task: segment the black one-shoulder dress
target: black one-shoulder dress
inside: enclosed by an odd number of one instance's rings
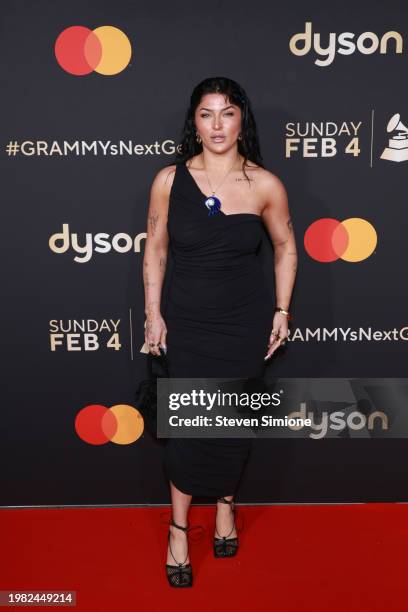
[[[226,214],[222,212],[209,216],[204,201],[207,196],[203,194],[185,163],[177,165],[169,200],[168,223],[169,244],[174,263],[163,316],[167,329],[167,360],[170,376],[180,378],[233,377],[240,378],[263,377],[268,342],[273,320],[273,300],[265,279],[258,252],[264,232],[261,217],[253,213]],[[234,496],[252,446],[251,438],[169,438],[165,446],[164,465],[168,477],[180,491],[187,494],[205,496]]]

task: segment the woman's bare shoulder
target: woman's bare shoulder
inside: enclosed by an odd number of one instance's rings
[[[282,180],[274,173],[270,170],[264,167],[257,165],[251,162],[247,169],[252,173],[252,177],[255,178],[257,183],[262,189],[271,190],[279,189],[280,190],[285,189]]]

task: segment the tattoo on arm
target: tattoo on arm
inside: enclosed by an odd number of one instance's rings
[[[296,259],[292,266],[292,270],[295,271],[297,270],[297,261],[298,260]],[[297,252],[296,251],[294,252],[288,252],[287,255],[295,256],[297,258]]]
[[[286,223],[289,231],[291,234],[293,231],[293,227],[291,219],[289,218]],[[275,241],[274,246],[281,246],[285,245],[288,241],[288,239],[277,242],[276,243]]]
[[[159,217],[159,214],[157,213],[153,213],[148,216],[148,223],[151,229],[152,233],[153,237],[154,236],[158,221]]]

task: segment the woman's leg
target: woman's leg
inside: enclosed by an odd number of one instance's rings
[[[219,538],[224,536],[228,536],[228,538],[233,538],[237,537],[236,529],[234,523],[234,518],[231,506],[232,505],[217,501],[216,508],[216,521],[215,525],[218,533],[214,532],[214,537]],[[232,500],[234,496],[230,495],[231,496],[223,496],[227,500]]]
[[[177,489],[171,480],[170,482],[172,506],[172,518],[176,524],[184,527],[187,526],[188,520],[188,513],[192,497],[192,495],[186,494]],[[188,555],[187,557],[188,547],[187,533],[171,525],[170,526],[170,539],[172,552],[177,562],[188,564],[190,560]],[[170,552],[170,547],[168,547],[167,562],[170,565],[177,565]]]

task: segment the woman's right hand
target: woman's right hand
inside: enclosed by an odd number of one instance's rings
[[[145,342],[151,354],[158,356],[160,356],[160,346],[166,352],[167,349],[166,344],[166,338],[167,330],[165,322],[160,313],[150,315],[146,318],[145,329]]]

